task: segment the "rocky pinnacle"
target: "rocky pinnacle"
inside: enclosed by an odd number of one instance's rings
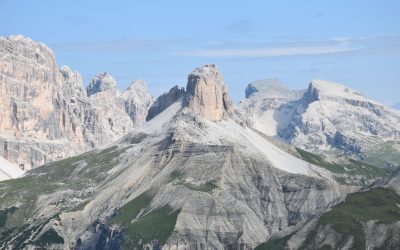
[[[222,75],[214,64],[209,64],[195,69],[188,77],[187,88],[188,98],[185,105],[188,107],[191,112],[197,113],[206,118],[212,121],[220,121],[224,116],[224,114],[230,115],[233,111],[233,106],[228,94]]]

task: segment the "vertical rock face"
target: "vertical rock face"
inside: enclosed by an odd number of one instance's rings
[[[227,89],[224,83],[223,77],[214,64],[210,64],[195,69],[188,77],[187,89],[188,99],[186,104],[192,112],[197,113],[206,118],[212,121],[220,121],[223,117],[224,114],[232,114],[233,110],[233,106],[227,92]]]
[[[125,111],[130,117],[134,124],[139,124],[145,122],[149,107],[153,102],[153,98],[149,95],[146,84],[143,80],[137,80],[132,82],[130,86],[127,88],[123,94],[124,103]]]
[[[144,121],[149,107],[154,99],[148,94],[144,82],[133,84],[123,93],[118,92],[116,82],[109,73],[99,74],[92,79],[87,89],[84,88],[80,74],[65,66],[58,68],[52,51],[43,44],[35,42],[22,36],[0,37],[0,156],[24,169],[28,169],[39,166],[51,161],[64,158],[117,139],[137,124]]]
[[[185,90],[182,88],[180,88],[176,85],[167,92],[169,93],[165,93],[156,99],[156,100],[152,105],[149,110],[147,115],[146,120],[150,120],[154,117],[156,116],[167,108],[172,104],[185,95]]]

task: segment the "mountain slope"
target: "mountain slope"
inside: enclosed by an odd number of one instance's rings
[[[341,186],[333,180],[331,172],[295,157],[276,146],[254,131],[238,123],[226,104],[228,99],[221,79],[215,66],[207,65],[191,74],[188,81],[197,91],[189,92],[146,123],[108,147],[34,169],[22,178],[0,183],[0,207],[4,222],[0,227],[1,247],[20,248],[31,246],[43,246],[55,249],[69,248],[84,249],[121,247],[125,249],[148,246],[163,246],[171,249],[198,248],[202,249],[241,248],[252,248],[274,237],[296,231],[310,220],[323,213],[330,207],[343,200],[347,193],[356,191],[359,187]],[[215,97],[222,105],[204,102],[196,103],[203,95]]]
[[[108,74],[100,74],[92,79],[93,86],[86,91],[79,73],[72,71],[69,67],[65,66],[58,68],[54,54],[47,46],[22,36],[12,36],[8,37],[0,37],[0,108],[0,156],[22,167],[26,170],[37,167],[46,163],[84,152],[97,146],[112,142],[124,135],[136,125],[145,121],[147,110],[151,104],[152,98],[147,92],[145,84],[141,81],[136,81],[125,91],[121,93],[117,90],[115,80]]]
[[[239,104],[236,112],[256,129],[270,136],[276,136],[300,148],[316,153],[326,155],[339,155],[343,154],[367,161],[375,165],[388,167],[399,166],[400,162],[399,154],[400,150],[400,112],[380,104],[363,96],[355,91],[340,84],[321,80],[313,80],[304,94],[299,96],[276,94],[276,86],[271,87],[270,84],[264,84],[256,94],[250,96]]]
[[[349,195],[344,202],[338,204],[329,211],[318,218],[312,220],[306,225],[298,231],[280,238],[276,238],[260,245],[255,249],[361,249],[399,249],[400,243],[398,236],[400,232],[400,198],[399,194],[390,189],[379,187],[368,189]]]

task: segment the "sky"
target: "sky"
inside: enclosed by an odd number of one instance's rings
[[[108,72],[116,79],[120,89],[125,89],[134,79],[142,79],[146,81],[151,94],[156,97],[167,91],[174,85],[186,86],[187,76],[193,69],[204,64],[215,63],[222,73],[231,96],[236,103],[244,98],[244,90],[248,83],[259,79],[278,78],[292,89],[305,89],[312,79],[324,79],[339,82],[359,91],[368,97],[389,105],[400,102],[400,1],[367,1],[330,1],[326,0],[288,1],[240,1],[236,0],[170,1],[88,1],[61,1],[39,0],[34,1],[0,0],[0,36],[20,34],[47,45],[55,52],[58,66],[67,65],[82,74],[85,84],[97,73]]]

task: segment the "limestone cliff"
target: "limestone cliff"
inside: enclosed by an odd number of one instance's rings
[[[233,113],[233,106],[227,92],[227,89],[224,83],[223,77],[214,64],[210,64],[195,69],[188,77],[187,87],[188,99],[186,104],[192,112],[197,113],[206,118],[212,121],[220,121],[223,117],[225,113],[229,115]]]
[[[37,43],[28,38],[21,36],[0,37],[0,156],[11,162],[18,164],[20,168],[27,169],[39,166],[51,161],[80,153],[96,146],[111,142],[124,134],[138,124],[144,121],[148,110],[153,98],[148,94],[144,83],[138,84],[142,87],[130,87],[123,93],[119,93],[116,83],[112,76],[106,73],[101,74],[93,78],[86,90],[83,86],[81,75],[66,66],[58,68],[53,52],[42,43]]]

